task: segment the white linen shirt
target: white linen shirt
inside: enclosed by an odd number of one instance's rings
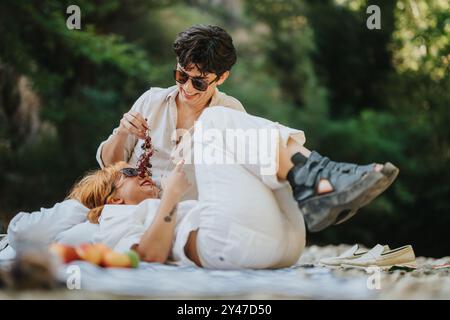
[[[100,242],[117,251],[122,252],[130,250],[135,244],[139,244],[142,237],[154,220],[160,203],[160,199],[148,199],[137,205],[105,205],[100,217],[98,230],[94,235],[94,242]],[[197,209],[199,205],[197,201],[193,200],[189,200],[178,203],[176,211],[176,222],[172,244],[172,249],[167,262],[179,265],[188,265],[195,266],[194,262],[187,258],[184,251],[184,247],[187,241],[190,232],[199,227],[199,216]]]
[[[158,184],[160,184],[161,176],[166,175],[174,168],[174,164],[171,158],[171,154],[175,149],[177,145],[177,134],[176,130],[177,114],[176,97],[178,93],[177,85],[167,88],[152,88],[147,91],[135,102],[130,111],[134,111],[139,113],[146,119],[150,129],[153,146],[157,150],[151,158],[153,179]],[[143,141],[130,134],[125,143],[123,159],[132,165],[136,165],[139,158],[142,152],[141,146]],[[223,106],[240,111],[245,112],[244,108],[238,100],[221,92],[217,88],[208,107],[219,106]],[[194,168],[194,164],[185,164],[184,168],[187,178],[193,186],[187,191],[182,200],[197,199],[198,195]],[[115,128],[109,138],[101,143],[97,151],[96,158],[100,166],[103,168],[104,164],[101,158],[102,149],[105,143],[109,141],[117,132],[118,128]]]
[[[54,242],[75,246],[87,242],[92,242],[92,237],[98,228],[98,224],[93,224],[86,220],[89,209],[76,200],[71,199],[56,203],[52,208],[42,208],[38,211],[32,212],[20,212],[10,221],[7,232],[8,236],[8,241],[11,247],[17,250],[22,242],[28,243],[33,242],[48,245]]]

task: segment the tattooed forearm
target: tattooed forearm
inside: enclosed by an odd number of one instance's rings
[[[171,211],[164,219],[165,222],[170,223],[172,220],[172,218],[176,210],[176,205]]]

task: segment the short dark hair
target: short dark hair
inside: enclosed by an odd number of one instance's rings
[[[209,73],[213,73],[220,76],[227,71],[229,71],[236,61],[236,51],[231,36],[225,30],[218,26],[210,25],[195,25],[179,33],[173,44],[173,48],[177,57],[178,63],[184,68],[193,63],[202,74]]]

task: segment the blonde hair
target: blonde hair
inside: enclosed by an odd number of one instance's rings
[[[73,186],[66,199],[74,199],[80,202],[90,210],[87,216],[88,220],[92,223],[98,223],[99,218],[104,207],[108,202],[113,195],[114,197],[115,183],[120,176],[120,170],[126,166],[126,162],[121,161],[101,169],[88,172],[84,177]]]

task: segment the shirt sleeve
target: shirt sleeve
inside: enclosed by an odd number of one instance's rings
[[[151,89],[150,89],[140,96],[133,105],[130,111],[135,111],[139,113],[145,117],[148,113],[151,105]],[[133,151],[136,144],[139,140],[133,135],[128,135],[123,152],[123,159],[128,162],[131,157]],[[103,147],[106,143],[110,141],[116,133],[117,135],[118,127],[116,127],[108,138],[108,139],[102,142],[99,146],[96,153],[96,159],[102,169],[105,165],[101,156]]]
[[[113,249],[116,251],[121,252],[125,252],[131,249],[134,245],[139,245],[140,241],[146,230],[145,226],[142,224],[134,224],[129,226],[128,232],[120,239]]]
[[[93,237],[98,230],[98,224],[94,224],[89,222],[90,221],[85,221],[85,222],[77,224],[70,228],[56,235],[55,239],[55,243],[56,242],[72,246],[77,246],[84,243],[90,243],[94,242]]]
[[[219,106],[220,105],[239,111],[247,113],[241,102],[237,99],[224,93],[223,94],[222,92],[223,96],[219,102]]]
[[[10,221],[8,228],[8,242],[16,251],[18,246],[23,242],[35,242],[47,245],[54,241],[60,233],[80,223],[87,221],[88,208],[87,208],[79,202],[75,200],[67,200],[57,204],[51,208],[43,208],[39,211],[30,213],[26,212],[20,212]]]
[[[245,112],[246,114],[246,111],[241,102],[238,100],[234,98],[232,98],[233,102],[232,105],[233,103],[233,109],[237,110],[238,111]]]
[[[160,199],[148,199],[135,206],[131,205],[123,206],[124,205],[106,206],[105,207],[99,222],[100,226],[99,232],[96,236],[96,239],[117,251],[122,252],[130,250],[133,245],[139,244],[142,237],[153,220],[160,203]]]

